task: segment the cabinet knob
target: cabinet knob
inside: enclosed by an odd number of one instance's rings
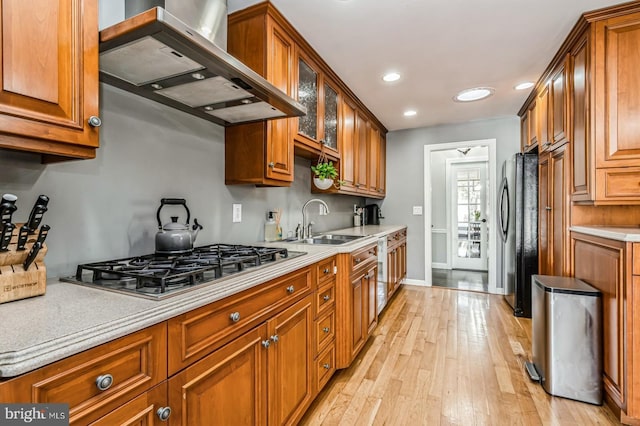
[[[327,370],[331,368],[330,364],[329,363],[325,363],[324,365],[323,363],[323,368],[327,369]]]
[[[330,328],[329,327],[325,327],[321,330],[325,333],[329,333],[330,332]]]
[[[549,206],[547,206],[546,205],[545,210],[550,211],[553,209]]]
[[[369,274],[365,274],[364,277],[364,279],[368,279],[367,280],[370,278]]]
[[[105,374],[97,377],[96,381],[96,385],[97,387],[100,391],[104,391],[108,389],[112,386],[113,382],[113,376],[109,374]]]
[[[326,301],[330,300],[330,296],[331,295],[327,294],[323,296],[323,300]]]
[[[158,417],[161,421],[167,421],[171,414],[171,408],[169,407],[160,407],[157,411],[156,413]]]
[[[286,291],[290,294],[294,293],[295,289],[293,285],[291,285],[286,288]]]
[[[100,127],[102,123],[101,119],[97,116],[90,116],[88,120],[88,124],[92,127]]]
[[[275,163],[273,162],[269,162],[268,165],[269,168],[273,168],[275,167]]]
[[[238,322],[240,319],[240,313],[238,312],[232,312],[229,317],[232,322]]]
[[[261,343],[264,348],[269,348],[270,344],[270,341],[268,340],[263,340]]]
[[[359,184],[355,184],[356,189],[357,188],[360,188],[361,185]]]
[[[330,271],[330,269],[328,268],[324,269],[323,272],[324,274],[328,274]]]
[[[355,263],[359,263],[363,260],[360,258],[355,258],[354,261]]]
[[[269,338],[275,343],[277,343],[279,340],[279,338],[277,334],[275,335],[273,335]]]

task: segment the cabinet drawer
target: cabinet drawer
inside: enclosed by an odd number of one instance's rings
[[[87,424],[99,418],[161,382],[167,377],[166,338],[166,322],[157,325],[86,351],[4,383],[0,387],[0,401],[6,402],[69,403],[71,424]],[[99,380],[106,389],[101,391],[98,387]]]
[[[316,347],[315,356],[322,352],[325,348],[335,340],[335,312],[331,311],[327,315],[315,321],[316,329]]]
[[[377,258],[377,243],[358,250],[351,254],[351,259],[352,273],[354,273],[365,266],[369,260]]]
[[[322,261],[318,264],[317,271],[318,283],[319,285],[332,279],[335,275],[334,273],[336,265],[336,260],[334,256],[332,258]]]
[[[335,305],[335,280],[334,280],[322,286],[322,287],[317,290],[315,300],[314,313],[316,317],[321,315],[328,310],[332,310]]]
[[[336,370],[335,365],[335,345],[330,345],[317,359],[316,363],[315,374],[315,383],[317,392],[319,392],[326,384],[332,376]]]
[[[167,383],[166,381],[151,390],[143,394],[89,425],[90,426],[137,425],[144,425],[149,426],[165,424],[159,417],[158,410],[167,406]]]
[[[598,201],[640,201],[640,167],[625,167],[621,168],[596,169],[596,175],[597,185],[596,183],[597,193],[596,197]]]
[[[311,268],[305,268],[278,279],[271,281],[169,320],[169,345],[168,358],[170,375],[191,364],[262,321],[310,292],[312,281]]]

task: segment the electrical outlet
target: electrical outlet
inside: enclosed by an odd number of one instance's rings
[[[233,204],[232,212],[232,222],[237,223],[241,222],[242,220],[242,205],[240,204]]]
[[[413,206],[413,215],[415,215],[419,216],[423,214],[423,210],[422,206]]]

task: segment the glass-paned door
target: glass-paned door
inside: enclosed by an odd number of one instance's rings
[[[488,266],[487,255],[488,251],[487,200],[486,192],[488,183],[487,176],[487,161],[458,163],[451,165],[452,202],[451,213],[453,251],[452,262],[452,268],[459,269],[487,270]]]
[[[305,135],[314,140],[318,138],[317,128],[318,124],[317,114],[318,104],[318,75],[315,70],[308,65],[304,60],[299,59],[298,70],[298,101],[307,108],[307,114],[299,118],[298,132]]]

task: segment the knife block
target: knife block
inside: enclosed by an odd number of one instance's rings
[[[44,260],[47,250],[46,244],[43,245],[36,258],[27,271],[24,270],[23,264],[36,240],[39,230],[36,230],[35,234],[30,234],[25,245],[25,250],[17,251],[17,232],[14,230],[14,235],[8,247],[8,251],[4,252],[0,252],[0,304],[21,299],[37,296],[45,294],[46,288],[46,269]],[[16,224],[16,229],[20,228],[23,224]]]

